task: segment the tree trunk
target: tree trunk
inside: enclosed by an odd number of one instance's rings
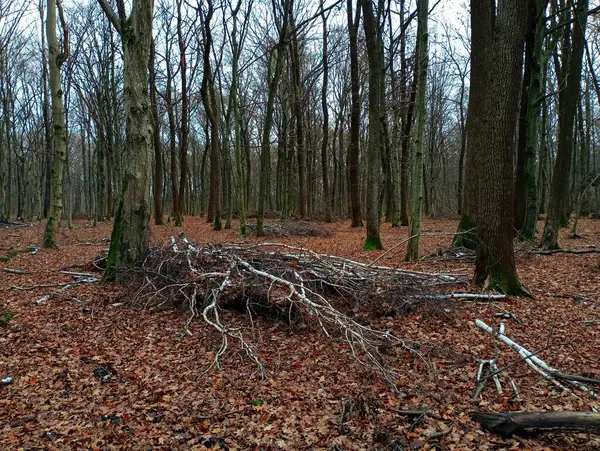
[[[414,141],[414,153],[412,169],[411,212],[408,246],[405,261],[411,261],[418,260],[420,255],[419,249],[421,222],[424,172],[423,155],[427,109],[426,101],[428,54],[428,0],[420,0],[418,6],[417,51],[417,62],[415,70],[416,96],[415,102],[416,126]]]
[[[270,167],[270,135],[273,122],[273,117],[275,100],[283,65],[283,59],[286,42],[287,30],[288,26],[290,2],[288,0],[284,0],[282,24],[279,29],[279,41],[270,51],[269,57],[267,63],[269,68],[267,77],[269,85],[268,92],[268,96],[262,133],[260,159],[260,174],[257,217],[257,236],[264,236],[264,223],[265,203],[267,201]],[[273,70],[271,58],[275,56],[275,62]],[[273,12],[275,15],[275,8]]]
[[[361,0],[364,19],[363,23],[366,39],[369,68],[369,133],[367,155],[366,199],[367,207],[367,234],[364,245],[364,250],[374,250],[383,249],[380,237],[380,222],[379,195],[381,172],[381,159],[383,144],[383,116],[385,112],[383,102],[382,84],[383,68],[383,52],[381,40],[381,36],[371,0]]]
[[[483,143],[481,139],[485,132],[483,120],[486,113],[485,106],[489,66],[488,59],[491,54],[491,40],[490,31],[492,27],[492,17],[494,13],[490,2],[483,0],[471,0],[471,70],[466,130],[467,140],[463,209],[457,232],[453,241],[453,246],[475,249],[477,242],[475,231],[479,190],[479,181],[478,172],[483,158]]]
[[[291,17],[292,36],[291,41],[291,53],[293,89],[294,94],[293,111],[296,122],[296,147],[298,166],[298,193],[299,212],[300,218],[305,218],[307,214],[307,185],[306,181],[307,161],[307,150],[305,146],[304,137],[303,93],[302,92],[301,67],[300,54],[298,44],[298,32],[295,27],[295,23]]]
[[[549,0],[536,0],[535,4],[530,2],[529,13],[528,36],[525,44],[529,49],[526,53],[526,58],[530,59],[530,70],[529,85],[527,91],[527,101],[525,121],[525,137],[523,187],[524,204],[523,219],[518,236],[526,240],[531,240],[535,238],[538,213],[536,162],[538,154],[540,138],[539,128],[540,116],[543,99],[542,91],[544,63],[543,58],[543,50],[545,27],[545,11]],[[519,225],[517,220],[515,226]]]
[[[176,226],[183,226],[183,217],[185,209],[185,191],[188,173],[187,156],[189,141],[189,102],[187,78],[186,47],[182,33],[181,0],[177,1],[177,31],[180,60],[181,94],[181,113],[179,161],[180,165],[180,172],[179,185],[176,202],[177,208],[174,209],[175,215],[174,221]]]
[[[67,149],[67,142],[66,117],[63,101],[63,90],[61,86],[60,68],[69,56],[69,42],[68,29],[64,17],[60,1],[54,0],[47,0],[47,24],[46,28],[49,54],[50,89],[52,105],[52,118],[54,133],[54,146],[55,150],[50,173],[50,207],[44,235],[43,246],[47,248],[53,248],[57,247],[56,234],[60,224],[63,204],[63,179],[64,165]],[[57,24],[57,4],[64,35],[64,40],[62,52],[59,45],[56,32]]]
[[[212,49],[212,34],[210,24],[214,11],[212,0],[207,0],[208,10],[204,19],[204,34],[205,38],[203,60],[204,75],[201,86],[201,94],[208,121],[210,125],[210,175],[209,198],[209,206],[207,218],[209,222],[214,219],[214,230],[222,230],[221,213],[221,198],[220,194],[221,162],[219,144],[219,120],[218,107],[214,85],[214,79],[212,75],[212,70],[210,66],[210,56]]]
[[[323,24],[323,48],[322,52],[323,64],[323,81],[321,93],[321,105],[323,112],[323,122],[322,131],[321,154],[322,175],[323,187],[323,205],[325,212],[326,222],[332,222],[332,214],[333,206],[331,200],[332,197],[330,193],[328,163],[327,152],[329,140],[329,117],[327,97],[328,81],[328,36],[326,15],[324,9],[323,0],[321,0],[321,16]]]
[[[153,189],[154,211],[154,215],[155,225],[164,225],[163,210],[163,203],[162,199],[163,195],[162,189],[163,181],[163,171],[160,132],[160,127],[156,94],[155,56],[155,48],[154,41],[152,41],[149,63],[149,72],[150,78],[149,83],[150,95],[150,99],[152,111],[153,127],[154,165]]]
[[[479,10],[472,8],[472,19],[473,33],[490,33],[492,41],[490,45],[491,52],[486,60],[487,74],[486,87],[482,97],[469,100],[483,102],[484,114],[477,129],[477,141],[486,152],[485,158],[480,158],[476,174],[478,178],[479,201],[476,207],[475,223],[477,228],[477,240],[475,275],[475,284],[510,295],[529,295],[519,281],[516,270],[513,245],[513,203],[514,199],[513,172],[514,145],[518,111],[523,48],[526,28],[527,6],[522,0],[506,0],[496,14],[491,12],[493,30],[477,28],[482,24],[475,15]],[[477,53],[473,52],[472,61],[476,63]]]
[[[360,194],[359,140],[360,114],[360,92],[359,77],[358,54],[358,29],[361,12],[361,0],[357,0],[356,5],[356,9],[354,19],[352,16],[352,0],[347,0],[348,27],[349,33],[350,55],[351,102],[350,121],[350,139],[348,149],[348,170],[351,212],[352,221],[351,227],[362,227],[362,214]]]
[[[542,237],[541,247],[545,250],[558,249],[558,233],[560,228],[567,226],[569,217],[568,206],[570,197],[569,186],[573,148],[573,131],[576,108],[579,92],[582,67],[582,60],[585,43],[585,30],[587,22],[589,0],[577,0],[576,5],[574,1],[575,16],[572,28],[572,41],[570,45],[564,44],[562,50],[562,70],[567,72],[559,77],[562,79],[558,96],[558,143],[557,152],[550,189],[550,197],[548,211]]]
[[[124,163],[122,188],[119,194],[106,267],[103,279],[108,281],[117,279],[117,271],[140,263],[148,250],[150,231],[149,222],[151,209],[149,196],[152,154],[152,130],[151,111],[148,93],[148,61],[152,36],[153,0],[138,0],[134,3],[130,17],[126,20],[119,19],[106,0],[98,0],[109,18],[122,37],[124,53],[124,100],[126,119],[126,141],[123,152]],[[120,17],[124,17],[124,11],[120,11]]]

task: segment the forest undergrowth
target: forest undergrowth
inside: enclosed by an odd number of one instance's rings
[[[305,286],[329,301],[353,323],[382,333],[369,342],[376,361],[393,370],[393,380],[383,377],[379,368],[348,344],[343,327],[324,328],[310,311],[295,310],[293,320],[288,313],[292,305],[283,303],[275,310],[253,305],[252,315],[237,295],[218,308],[219,322],[244,337],[253,355],[232,336],[221,355],[223,333],[202,319],[203,307],[191,312],[189,304],[173,302],[191,296],[193,285],[180,290],[163,280],[161,287],[147,285],[149,273],[129,275],[126,284],[99,285],[98,256],[108,245],[111,225],[76,221],[73,229],[60,229],[57,250],[42,249],[43,227],[39,224],[0,228],[0,429],[0,449],[289,449],[356,450],[391,449],[600,449],[600,437],[582,433],[548,433],[536,437],[503,439],[484,431],[471,418],[471,412],[598,410],[600,405],[594,395],[575,390],[566,393],[526,365],[518,354],[474,325],[478,318],[494,328],[503,323],[506,335],[564,372],[600,378],[600,254],[532,254],[526,246],[517,245],[518,272],[534,299],[436,298],[440,294],[480,292],[468,282],[473,275],[473,256],[461,250],[450,250],[455,220],[425,220],[422,231],[422,261],[404,264],[406,229],[382,225],[382,239],[387,251],[363,252],[364,228],[351,229],[348,222],[318,225],[329,233],[240,238],[236,230],[213,231],[203,218],[186,217],[184,227],[164,226],[152,228],[154,270],[161,261],[173,261],[171,238],[185,230],[185,238],[197,248],[223,250],[223,243],[245,251],[243,260],[289,280],[295,272],[303,281],[308,267],[302,259],[265,260],[261,243],[277,241],[309,255],[325,254],[371,265],[445,277],[452,274],[459,283],[427,285],[426,280],[398,278],[394,297],[373,284],[342,298],[327,290],[320,292],[315,281]],[[588,250],[600,245],[600,220],[580,220],[579,239],[570,239],[566,230],[559,239],[564,248]],[[491,382],[476,399],[477,375],[481,360],[496,358],[504,391],[500,396]],[[236,292],[253,293],[252,300],[270,298],[256,273],[253,280],[234,278]],[[228,265],[213,260],[209,270],[226,274]],[[191,282],[186,260],[181,254],[178,269]],[[204,286],[202,306],[218,284]],[[193,260],[199,273],[206,272],[205,260]],[[388,336],[400,337],[403,347],[385,341]],[[167,297],[152,296],[168,284]],[[285,301],[287,293],[280,290],[278,300]],[[513,380],[518,398],[508,381]]]

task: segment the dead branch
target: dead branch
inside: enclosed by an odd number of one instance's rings
[[[596,254],[600,253],[600,249],[581,249],[577,250],[569,249],[556,249],[554,250],[532,250],[528,252],[530,253],[540,255],[552,255],[560,253],[581,255],[582,254]]]
[[[465,299],[477,301],[479,300],[486,301],[504,300],[507,296],[503,294],[491,294],[469,293],[452,293],[448,294],[442,294],[426,295],[425,297],[429,299]]]
[[[395,382],[395,375],[379,348],[400,346],[416,354],[413,342],[395,336],[388,331],[381,331],[351,317],[361,310],[368,311],[383,309],[396,311],[430,303],[437,306],[444,305],[428,296],[426,288],[450,283],[454,284],[464,281],[461,277],[444,274],[429,274],[371,265],[327,254],[319,254],[309,250],[279,243],[233,244],[200,247],[193,244],[182,233],[172,238],[169,246],[153,248],[142,266],[142,272],[133,272],[129,279],[139,284],[134,302],[152,310],[178,305],[190,312],[184,329],[187,334],[191,334],[190,326],[197,317],[220,333],[221,344],[209,369],[222,367],[222,360],[232,342],[237,342],[246,355],[256,364],[261,376],[266,371],[254,346],[245,338],[240,330],[225,323],[219,312],[223,309],[232,308],[248,312],[251,322],[256,314],[286,317],[289,324],[301,321],[312,323],[327,336],[341,336],[349,345],[353,355],[360,362],[374,369],[391,383]]]
[[[534,370],[559,388],[566,392],[573,393],[571,389],[558,382],[557,379],[560,379],[585,392],[596,398],[600,397],[593,390],[582,384],[583,381],[595,383],[595,379],[585,378],[582,376],[576,376],[565,373],[551,366],[534,354],[529,351],[525,348],[512,340],[504,334],[504,327],[502,323],[497,331],[496,331],[479,319],[474,322],[478,327],[492,335],[517,352],[522,357],[524,362]]]
[[[537,434],[546,431],[567,431],[600,432],[600,413],[584,411],[586,412],[522,412],[500,413],[473,412],[472,418],[481,424],[483,428],[504,438],[509,438],[513,435],[526,435]]]
[[[18,275],[25,274],[29,274],[29,272],[24,270],[9,268],[3,268],[2,270],[5,272],[12,274],[20,274]]]

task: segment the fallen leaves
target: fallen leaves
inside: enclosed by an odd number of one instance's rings
[[[224,360],[224,372],[212,371],[199,378],[210,362],[219,337],[198,322],[189,325],[194,337],[182,337],[185,313],[169,311],[155,313],[110,305],[128,301],[128,289],[114,285],[81,284],[38,307],[31,302],[47,294],[46,289],[2,293],[0,311],[14,315],[0,330],[0,378],[12,377],[11,384],[0,384],[0,448],[75,449],[341,449],[345,450],[405,448],[478,449],[599,449],[599,439],[586,434],[543,436],[536,439],[502,440],[483,432],[468,416],[474,405],[491,410],[586,410],[594,401],[566,396],[527,369],[510,351],[501,352],[499,366],[507,366],[524,399],[498,398],[489,389],[475,405],[472,401],[478,360],[496,356],[492,338],[479,333],[471,321],[481,317],[497,326],[504,318],[493,316],[499,312],[515,314],[523,323],[510,322],[511,336],[535,350],[550,364],[592,377],[600,375],[600,328],[584,322],[600,316],[600,276],[593,255],[517,256],[520,274],[536,299],[511,299],[502,303],[451,301],[450,310],[433,316],[419,311],[407,316],[374,319],[374,326],[421,341],[424,360],[397,349],[388,351],[400,370],[394,392],[356,362],[345,345],[307,329],[288,330],[287,326],[259,320],[254,331],[234,314],[223,312],[229,323],[254,335],[260,352],[268,366],[269,378],[263,381],[255,376],[253,364],[233,347]],[[57,272],[65,266],[81,272],[106,244],[110,224],[92,228],[76,222],[76,229],[63,231],[59,250],[40,249],[35,255],[26,249],[41,242],[43,227],[0,230],[3,256],[9,247],[25,250],[0,265],[26,273],[0,272],[1,286],[24,285],[72,281],[71,276]],[[335,233],[330,237],[282,238],[282,242],[370,263],[382,253],[362,251],[363,229],[350,229],[347,223],[322,225]],[[192,242],[209,243],[242,241],[234,230],[215,232],[200,218],[186,218],[186,232]],[[417,271],[471,274],[473,264],[460,261],[423,261],[404,266]],[[581,220],[583,239],[568,244],[582,248],[600,241],[600,221]],[[422,237],[424,256],[450,245],[451,235]],[[406,229],[393,229],[384,223],[381,234],[388,247],[405,239]],[[153,240],[162,244],[179,229],[169,226],[152,228]],[[387,265],[400,265],[406,246],[400,246],[381,260]],[[426,221],[430,229],[453,232],[454,221]],[[342,399],[348,399],[357,406],[340,424]],[[420,419],[399,415],[395,411],[406,409],[432,412]],[[586,303],[576,301],[572,296],[586,297]],[[243,241],[259,242],[254,236]]]

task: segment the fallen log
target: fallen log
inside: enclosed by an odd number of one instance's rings
[[[549,431],[574,431],[600,433],[600,413],[586,411],[582,412],[523,412],[493,413],[479,412],[477,411],[472,413],[472,418],[481,424],[483,428],[492,433],[497,434],[504,438],[509,438],[513,435],[534,435]]]
[[[566,249],[556,249],[552,250],[533,250],[529,253],[540,255],[552,255],[560,253],[581,255],[579,254],[591,254],[600,253],[600,249],[584,249],[580,250]]]

